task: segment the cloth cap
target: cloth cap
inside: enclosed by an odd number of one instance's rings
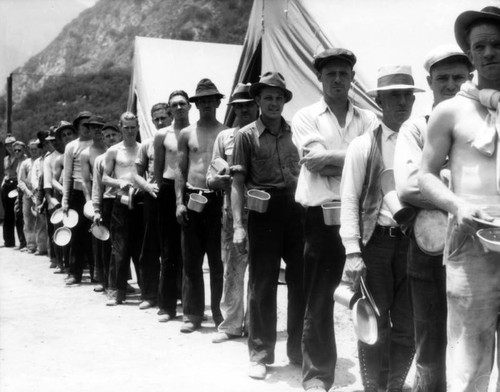
[[[375,94],[380,91],[399,90],[405,90],[410,89],[414,92],[424,92],[425,90],[418,88],[414,86],[414,80],[412,75],[411,66],[407,65],[388,65],[380,68],[378,71],[377,88],[367,91],[368,94],[376,95]]]
[[[87,126],[92,125],[103,126],[105,122],[104,118],[100,116],[96,115],[92,115],[92,116],[85,120],[84,119],[83,125]]]
[[[339,59],[348,62],[352,67],[356,64],[357,59],[353,52],[347,49],[341,48],[328,48],[315,56],[313,63],[314,68],[319,72],[324,65],[328,62],[335,59]]]
[[[14,146],[20,146],[24,148],[26,147],[25,143],[21,141],[18,140],[14,142],[13,145]]]
[[[208,96],[215,96],[220,99],[220,98],[224,98],[224,95],[220,93],[214,83],[208,78],[203,78],[198,84],[196,88],[195,95],[190,97],[189,100],[191,102],[196,102],[200,98]]]
[[[467,37],[468,33],[468,28],[474,23],[481,20],[488,21],[498,25],[500,25],[500,8],[492,6],[488,6],[479,11],[466,11],[459,15],[456,20],[454,28],[455,32],[455,37],[460,48],[466,53],[469,49],[469,45]]]
[[[10,135],[8,135],[5,139],[4,144],[10,144],[16,142],[16,138],[14,136]]]
[[[427,54],[424,62],[424,66],[425,70],[429,73],[432,66],[443,60],[450,59],[455,57],[466,64],[468,64],[470,71],[473,68],[466,54],[462,52],[460,48],[457,45],[450,44],[446,45],[439,46],[433,49]]]
[[[284,91],[285,99],[285,103],[290,101],[293,96],[292,92],[286,88],[285,80],[282,74],[278,72],[267,72],[261,76],[259,82],[252,84],[249,91],[250,95],[254,98],[257,96],[264,87],[276,87],[281,89]]]
[[[78,128],[79,121],[83,119],[90,118],[92,115],[92,113],[88,111],[83,111],[79,113],[78,113],[77,117],[73,120],[73,126],[76,128],[74,129]]]
[[[253,100],[252,96],[251,96],[249,90],[250,92],[251,83],[243,84],[245,83],[238,83],[234,91],[230,101],[229,104],[248,102]]]
[[[115,123],[109,122],[108,122],[104,124],[102,130],[103,132],[106,129],[112,129],[116,132],[119,133],[121,132],[119,127]]]
[[[76,129],[73,124],[72,124],[67,121],[61,120],[63,121],[60,121],[55,130],[55,136],[58,137],[59,137],[60,132],[64,129],[70,129],[74,132],[76,132]]]

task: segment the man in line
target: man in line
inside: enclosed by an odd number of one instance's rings
[[[73,122],[79,137],[66,145],[64,155],[64,169],[63,188],[62,207],[65,214],[71,208],[77,212],[79,217],[77,225],[72,230],[72,236],[70,244],[70,272],[66,282],[67,285],[73,285],[81,282],[85,261],[93,264],[92,249],[91,240],[89,231],[90,223],[84,219],[83,210],[85,202],[85,196],[83,192],[83,183],[81,171],[80,153],[92,144],[92,139],[91,130],[83,124],[88,119],[93,115],[89,112],[81,112]]]
[[[111,147],[106,151],[104,170],[102,181],[104,185],[114,188],[118,192],[113,204],[110,227],[112,246],[112,253],[109,271],[109,297],[108,306],[113,306],[121,304],[125,301],[126,297],[128,275],[131,257],[134,264],[137,275],[138,282],[140,282],[139,258],[142,238],[142,210],[135,199],[131,207],[122,203],[121,196],[130,196],[129,190],[133,187],[136,173],[135,162],[140,146],[136,140],[139,129],[136,116],[130,112],[124,112],[120,118],[120,126],[123,141]]]
[[[217,120],[216,113],[218,107],[223,96],[211,80],[207,79],[202,79],[197,86],[195,95],[188,100],[194,103],[199,111],[200,116],[196,124],[189,126],[181,131],[178,138],[177,166],[175,174],[176,208],[177,221],[182,225],[181,242],[183,265],[183,290],[182,297],[184,321],[180,332],[190,333],[200,328],[204,313],[205,300],[204,295],[204,285],[202,264],[206,252],[210,270],[211,307],[213,320],[217,327],[222,321],[222,316],[220,310],[220,301],[222,293],[223,268],[221,258],[220,238],[221,225],[222,197],[220,193],[207,189],[206,180],[207,170],[210,164],[215,140],[221,130],[228,128]],[[201,212],[193,211],[187,209],[189,198],[192,193],[204,194],[208,201]]]
[[[446,294],[446,274],[441,255],[430,255],[420,249],[412,232],[410,239],[408,258],[408,277],[410,298],[414,321],[416,357],[416,374],[412,391],[425,392],[446,392],[446,317],[447,313]],[[418,176],[426,134],[428,116],[421,116],[409,120],[402,125],[397,141],[394,159],[394,169],[396,188],[401,201],[408,203],[417,208],[424,209],[434,209],[436,208],[421,196],[418,186]],[[427,81],[434,97],[434,107],[440,103],[455,96],[463,83],[471,78],[472,66],[467,57],[457,46],[445,45],[433,49],[426,57],[424,67],[428,73]]]
[[[358,345],[361,376],[365,391],[376,391],[381,363],[385,350],[389,350],[389,369],[387,390],[401,392],[414,355],[413,326],[407,288],[406,276],[408,241],[399,228],[387,199],[382,197],[381,175],[384,170],[393,168],[394,149],[400,127],[410,116],[415,97],[414,92],[423,90],[415,88],[410,66],[386,66],[379,69],[377,88],[370,93],[376,92],[376,101],[382,109],[382,124],[373,131],[368,132],[352,141],[347,150],[341,184],[341,226],[340,233],[346,252],[346,259],[343,280],[351,284],[355,292],[359,287],[360,279],[364,277],[381,315],[377,318],[378,338],[373,346],[359,340]]]
[[[292,92],[287,89],[282,75],[277,72],[268,72],[261,76],[260,81],[251,86],[250,93],[260,108],[261,116],[255,121],[243,128],[236,134],[233,158],[233,178],[231,195],[234,224],[234,232],[233,241],[241,253],[246,252],[247,230],[248,234],[249,292],[249,334],[248,343],[250,358],[249,376],[258,379],[264,379],[267,371],[266,365],[274,363],[274,352],[276,341],[276,326],[277,314],[276,295],[281,259],[286,263],[286,280],[288,289],[287,328],[288,333],[287,348],[287,355],[291,363],[300,366],[302,362],[301,343],[304,309],[303,280],[303,237],[302,233],[303,209],[294,199],[299,171],[299,155],[293,143],[290,127],[281,115],[285,104],[292,99]],[[259,189],[268,192],[271,196],[266,213],[249,211],[247,229],[243,221],[244,195],[245,186],[249,189]]]
[[[378,126],[378,120],[372,112],[355,107],[347,98],[354,76],[353,66],[356,62],[356,57],[351,51],[339,48],[325,50],[316,56],[313,63],[323,90],[323,96],[320,101],[299,111],[294,117],[292,123],[293,140],[299,151],[302,158],[295,200],[305,207],[305,245],[304,249],[306,310],[304,319],[303,344],[303,386],[305,390],[328,391],[333,384],[337,357],[333,319],[333,292],[340,282],[345,260],[345,251],[339,233],[340,225],[329,226],[325,225],[321,205],[326,202],[340,199],[340,181],[347,147],[354,138],[374,129]]]
[[[157,130],[167,127],[172,124],[172,114],[169,107],[169,104],[165,103],[158,103],[153,105],[151,109],[151,117],[154,125]]]
[[[459,93],[435,108],[429,120],[427,141],[424,147],[419,183],[422,195],[438,208],[450,213],[444,258],[446,264],[448,316],[447,377],[450,391],[487,391],[496,347],[497,365],[499,364],[498,337],[499,329],[498,316],[500,305],[500,267],[498,253],[485,250],[476,234],[478,229],[487,227],[492,218],[483,208],[492,206],[497,209],[500,204],[500,160],[498,126],[498,99],[500,87],[500,9],[496,7],[486,7],[481,12],[467,11],[459,15],[455,23],[455,37],[461,49],[466,53],[477,72],[477,85],[469,81],[463,84]],[[447,187],[440,178],[440,172],[447,159],[451,175],[451,188]]]
[[[162,322],[167,322],[176,317],[177,298],[182,298],[182,267],[181,244],[181,227],[176,220],[175,169],[177,160],[177,151],[178,137],[181,130],[189,126],[189,111],[191,107],[187,93],[181,90],[175,90],[169,96],[169,107],[173,116],[173,124],[158,131],[154,139],[154,170],[156,182],[160,186],[158,195],[159,211],[159,226],[161,261],[161,267],[158,299],[159,303],[158,320]]]
[[[249,93],[250,84],[237,84],[237,86],[229,103],[235,112],[235,128],[227,129],[219,133],[215,142],[211,165],[207,174],[207,184],[210,189],[224,191],[224,200],[221,237],[222,261],[224,266],[223,291],[220,306],[224,320],[218,327],[218,332],[211,341],[218,343],[241,337],[243,333],[245,309],[244,298],[244,280],[248,259],[248,252],[240,253],[233,243],[233,216],[231,208],[231,181],[230,168],[233,164],[234,139],[239,129],[255,121],[258,116],[258,107]],[[218,172],[216,162],[221,159],[229,165]],[[248,218],[244,217],[245,226]]]

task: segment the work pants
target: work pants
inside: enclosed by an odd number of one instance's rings
[[[16,223],[14,207],[15,203],[15,198],[9,198],[8,195],[9,192],[17,188],[17,180],[5,180],[5,181],[1,189],[1,198],[4,211],[3,233],[4,245],[7,247],[15,247],[15,231]],[[22,226],[21,229],[22,232]]]
[[[282,258],[286,264],[285,277],[288,289],[287,328],[288,335],[287,344],[287,354],[291,362],[298,364],[302,364],[301,342],[304,316],[303,261],[304,240],[303,235],[303,220],[304,212],[302,207],[294,201],[294,195],[278,192],[272,192],[267,211],[263,213],[250,211],[248,219],[249,263],[249,337],[248,341],[250,361],[271,365],[274,361],[274,351],[276,342],[277,310],[277,290],[278,280]]]
[[[37,247],[36,240],[36,216],[32,212],[32,207],[34,207],[33,200],[29,197],[23,196],[22,208],[23,212],[24,230],[24,234],[26,241],[28,250],[35,251]]]
[[[48,236],[46,219],[46,215],[44,211],[41,212],[36,215],[36,245],[37,249],[40,254],[47,254],[48,250]]]
[[[111,254],[111,238],[105,241],[102,241],[94,237],[93,242],[95,245],[94,259],[95,257],[95,279],[106,289],[108,288],[109,278],[109,269]],[[110,229],[111,215],[115,198],[104,198],[101,203],[101,225],[105,227],[109,230]]]
[[[78,222],[76,226],[71,229],[72,233],[70,244],[70,273],[78,282],[81,281],[83,272],[85,266],[85,262],[88,261],[90,270],[90,276],[93,277],[93,260],[91,234],[89,231],[90,227],[90,221],[84,217],[83,208],[86,200],[82,191],[74,189],[71,192],[68,205],[70,209],[75,210],[78,214]]]

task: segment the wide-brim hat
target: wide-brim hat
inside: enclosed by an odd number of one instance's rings
[[[88,127],[90,125],[94,125],[102,127],[105,123],[105,121],[103,117],[96,115],[92,115],[92,116],[82,122],[82,124]]]
[[[246,102],[255,101],[254,100],[250,94],[249,90],[250,92],[251,83],[238,83],[234,91],[230,101],[229,104],[242,103]]]
[[[78,113],[77,117],[73,120],[73,126],[76,128],[78,128],[78,123],[79,125],[80,120],[90,118],[92,115],[92,113],[88,111],[83,111],[79,113]]]
[[[198,84],[196,88],[195,94],[189,98],[189,102],[195,102],[199,99],[203,97],[211,96],[215,96],[219,99],[224,98],[224,95],[220,93],[214,83],[208,78],[203,78]]]
[[[432,49],[426,56],[424,63],[424,68],[429,74],[432,67],[433,66],[438,63],[445,60],[450,60],[454,58],[468,65],[469,70],[473,71],[473,67],[469,60],[468,56],[456,45],[452,44],[448,44],[446,45],[442,45]]]
[[[55,135],[55,131],[56,127],[55,126],[51,126],[48,131],[48,134],[45,140],[50,141],[54,140],[56,139]]]
[[[268,87],[276,87],[281,89],[284,91],[285,99],[285,103],[290,101],[293,96],[292,92],[286,88],[285,80],[282,74],[278,72],[267,72],[261,76],[259,82],[252,84],[249,91],[250,95],[254,98],[258,95],[263,88]]]
[[[74,132],[76,132],[76,129],[74,125],[67,121],[61,120],[63,121],[60,121],[55,130],[55,136],[58,137],[59,137],[60,133],[63,129],[70,129]]]
[[[492,6],[488,6],[479,11],[466,11],[459,15],[456,20],[454,28],[456,40],[461,49],[466,53],[469,49],[469,44],[467,39],[468,31],[469,26],[470,26],[477,21],[482,20],[489,21],[494,23],[500,25],[500,8]]]
[[[37,138],[39,141],[38,147],[41,148],[46,139],[49,135],[49,131],[47,130],[44,130],[37,132]]]
[[[413,92],[424,92],[425,90],[415,87],[411,69],[411,66],[407,65],[387,65],[378,69],[377,88],[367,91],[367,94],[375,95],[377,92],[393,90],[413,90]]]
[[[348,63],[352,67],[356,64],[357,59],[354,53],[347,49],[341,48],[329,48],[314,56],[313,65],[315,69],[319,72],[324,65],[330,61],[335,60],[342,60]]]

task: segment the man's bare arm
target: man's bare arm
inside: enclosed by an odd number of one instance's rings
[[[166,135],[166,131],[162,130],[157,132],[154,137],[153,145],[154,149],[154,176],[156,183],[160,186],[162,181],[166,156],[166,151],[164,146],[164,142]]]
[[[233,242],[241,254],[246,252],[246,231],[243,222],[244,194],[244,189],[245,177],[243,173],[238,172],[233,174],[233,179],[231,187],[231,206],[233,214],[233,225],[234,231],[233,238]]]
[[[86,148],[80,155],[80,160],[82,180],[83,190],[84,195],[87,202],[91,199],[91,178],[90,155],[90,151]]]
[[[116,179],[112,177],[114,171],[116,159],[116,150],[111,150],[111,149],[106,152],[105,159],[105,164],[102,181],[104,185],[111,187],[123,189],[127,188],[127,186],[132,185],[128,182],[120,179]]]
[[[189,150],[188,145],[189,135],[189,131],[182,131],[179,135],[178,142],[177,161],[175,171],[175,188],[177,209],[176,210],[176,214],[179,224],[187,224],[187,209],[184,203],[184,191],[186,186],[189,163]]]

